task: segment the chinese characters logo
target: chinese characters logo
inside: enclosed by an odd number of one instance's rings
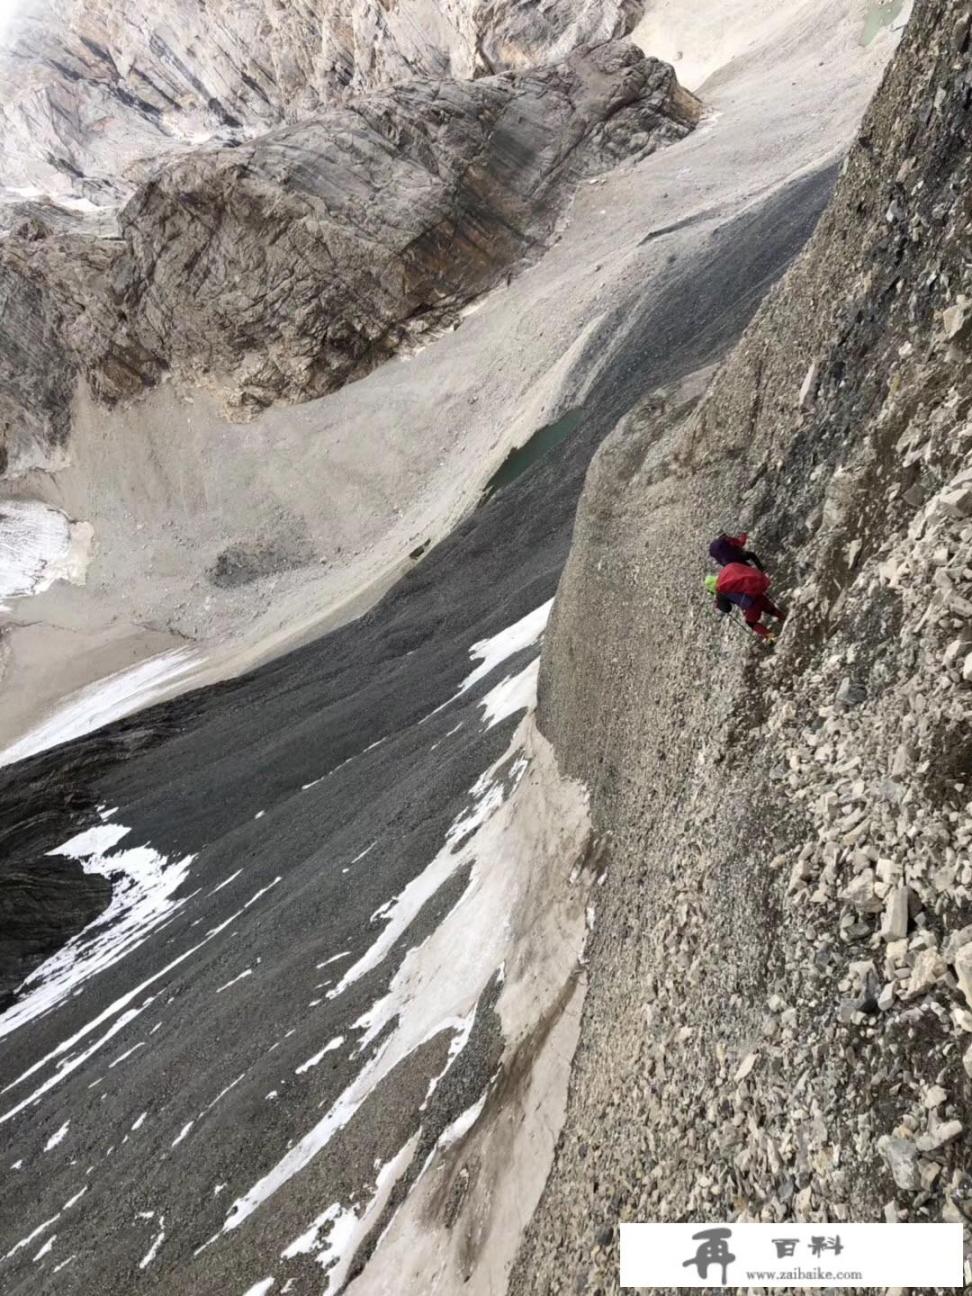
[[[692,1235],[694,1240],[700,1241],[695,1256],[683,1262],[683,1267],[696,1266],[700,1277],[705,1281],[710,1267],[721,1267],[721,1283],[725,1286],[728,1282],[728,1265],[737,1258],[729,1251],[728,1240],[731,1236],[731,1229],[726,1227],[713,1227]]]

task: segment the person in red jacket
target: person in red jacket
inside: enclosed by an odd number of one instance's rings
[[[760,621],[764,613],[783,623],[786,613],[775,605],[766,594],[771,582],[765,572],[742,562],[731,562],[723,566],[718,576],[712,575],[705,577],[706,588],[715,595],[716,605],[721,615],[730,613],[734,605],[740,608],[746,623],[759,638],[770,639],[774,637]]]

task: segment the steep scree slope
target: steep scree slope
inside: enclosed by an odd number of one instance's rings
[[[45,342],[9,371],[1,397],[8,439],[36,441],[39,428],[59,429],[58,385],[50,374],[74,363],[83,370],[98,397],[109,400],[135,395],[165,372],[213,387],[237,411],[323,394],[368,371],[409,339],[456,317],[456,310],[525,256],[538,253],[577,181],[627,157],[636,159],[686,135],[701,114],[697,99],[680,88],[671,69],[623,42],[574,51],[563,65],[469,82],[420,80],[362,97],[240,147],[203,151],[169,162],[137,192],[121,213],[118,239],[54,232],[34,217],[0,244],[0,273],[23,312],[34,302],[30,331]],[[60,318],[60,364],[44,321]]]
[[[699,408],[684,416],[663,392],[619,426],[593,461],[545,646],[539,714],[567,772],[588,782],[595,825],[611,848],[607,880],[598,897],[588,996],[567,1121],[553,1174],[516,1271],[514,1292],[614,1290],[618,1219],[966,1219],[972,1206],[967,1117],[972,1069],[972,821],[969,797],[972,654],[972,290],[969,283],[970,11],[955,0],[927,0],[920,5],[851,152],[832,203],[799,261],[769,297]],[[792,616],[773,657],[717,619],[701,587],[706,543],[722,526],[747,523]]]

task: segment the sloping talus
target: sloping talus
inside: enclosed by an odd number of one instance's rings
[[[540,686],[541,721],[566,770],[589,784],[596,827],[610,845],[611,869],[598,901],[588,997],[566,1134],[513,1286],[515,1292],[559,1291],[566,1271],[583,1291],[614,1288],[618,1219],[964,1219],[970,1207],[967,1107],[972,1066],[972,817],[970,813],[972,634],[972,306],[969,281],[970,13],[962,2],[921,2],[848,158],[834,198],[801,258],[767,300],[699,407],[684,415],[675,390],[633,413],[606,442],[592,465],[545,647]],[[775,578],[774,596],[790,607],[790,619],[773,655],[717,617],[702,587],[707,541],[728,525],[744,526]]]

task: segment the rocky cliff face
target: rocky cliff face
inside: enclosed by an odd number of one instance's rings
[[[642,0],[557,0],[541,7],[518,0],[406,0],[392,5],[379,0],[334,0],[326,5],[282,5],[266,0],[150,0],[133,12],[130,6],[88,0],[72,5],[69,19],[49,0],[22,5],[9,21],[0,58],[0,131],[6,146],[0,168],[0,184],[110,204],[129,193],[155,157],[211,138],[239,139],[316,113],[348,91],[361,92],[419,77],[467,79],[562,60],[576,45],[605,42],[628,33],[641,14]]]
[[[575,51],[562,65],[471,81],[418,80],[355,100],[237,147],[200,151],[163,165],[121,211],[117,238],[54,229],[32,211],[0,245],[0,270],[19,311],[9,326],[38,342],[8,370],[3,398],[8,442],[33,443],[45,421],[53,437],[61,432],[57,407],[66,366],[81,370],[98,397],[109,402],[137,394],[164,373],[212,388],[236,413],[323,394],[364,373],[430,328],[456,321],[458,309],[522,260],[541,251],[576,182],[626,157],[638,158],[687,134],[699,116],[699,102],[679,87],[671,69],[622,42]]]
[[[596,825],[611,849],[611,867],[598,904],[589,993],[566,1136],[513,1288],[518,1291],[597,1290],[614,1286],[617,1219],[967,1219],[972,1205],[967,1117],[972,1071],[972,752],[972,286],[969,281],[970,12],[957,0],[929,0],[917,5],[904,41],[847,160],[834,200],[802,257],[769,299],[699,405],[673,389],[623,422],[594,460],[544,650],[540,717],[568,772],[588,782]],[[774,654],[767,656],[736,627],[721,627],[701,588],[707,540],[730,524],[746,525],[792,615]]]

